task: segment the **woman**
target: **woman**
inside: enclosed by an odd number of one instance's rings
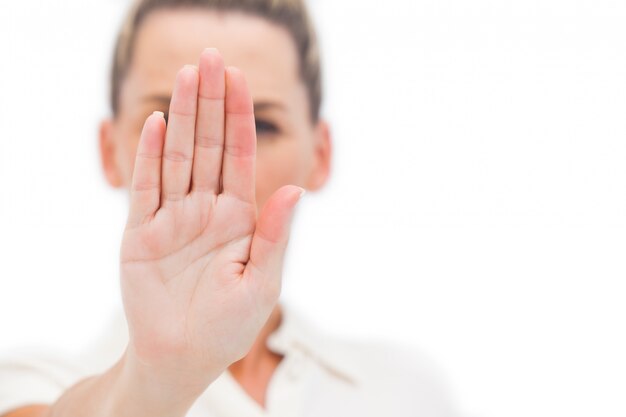
[[[121,250],[121,282],[127,330],[119,323],[104,338],[108,341],[79,361],[28,360],[8,362],[0,368],[0,416],[202,416],[248,415],[309,416],[450,415],[445,400],[431,376],[398,351],[354,344],[322,335],[289,307],[277,303],[281,284],[281,272],[293,211],[304,190],[320,190],[330,174],[331,146],[329,128],[319,115],[321,96],[321,76],[316,40],[302,0],[140,0],[129,15],[118,39],[112,74],[112,118],[101,123],[100,146],[105,176],[112,186],[130,189],[130,210]]]

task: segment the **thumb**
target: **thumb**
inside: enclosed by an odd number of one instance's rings
[[[251,276],[251,279],[261,281],[257,283],[277,297],[280,291],[283,260],[287,245],[294,211],[297,204],[305,190],[297,186],[288,185],[280,188],[271,196],[262,209],[258,218],[255,232],[252,239],[249,262],[246,267],[245,274]]]

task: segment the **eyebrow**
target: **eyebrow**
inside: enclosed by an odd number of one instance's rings
[[[264,100],[253,103],[254,108],[255,112],[260,111],[266,110],[274,108],[276,109],[285,110],[285,106],[279,102],[268,100]],[[153,102],[155,101],[168,106],[171,100],[171,96],[159,95],[150,95],[144,97],[143,100],[145,102]]]

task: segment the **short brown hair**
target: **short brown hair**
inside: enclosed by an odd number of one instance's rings
[[[322,96],[322,83],[320,58],[317,37],[304,0],[137,0],[126,18],[117,38],[111,72],[110,103],[112,112],[115,117],[119,110],[119,101],[121,86],[131,65],[137,33],[142,23],[149,14],[155,10],[169,8],[205,8],[220,11],[237,11],[263,18],[286,29],[294,40],[298,57],[300,76],[308,91],[311,121],[316,122],[319,118]]]

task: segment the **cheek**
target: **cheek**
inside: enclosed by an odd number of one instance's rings
[[[297,140],[291,139],[285,139],[267,143],[259,142],[257,153],[256,190],[257,204],[260,208],[271,195],[279,188],[284,185],[292,184],[301,186],[305,183],[307,170],[311,159],[306,149]]]

